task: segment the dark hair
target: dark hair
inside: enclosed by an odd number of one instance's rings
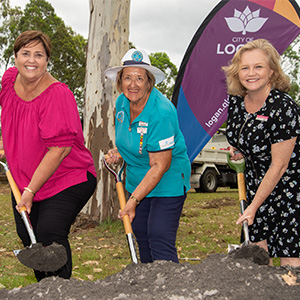
[[[13,50],[16,57],[18,52],[22,47],[23,47],[33,42],[39,43],[43,43],[42,44],[44,48],[48,59],[50,58],[51,52],[51,41],[49,37],[45,34],[39,31],[25,31],[19,35],[15,41]]]
[[[124,92],[122,90],[122,76],[124,68],[123,68],[117,73],[116,80],[116,85],[117,89],[120,93]],[[155,83],[156,80],[154,75],[149,71],[146,69],[145,68],[149,84],[150,84],[149,91],[152,91],[153,87],[154,87]]]

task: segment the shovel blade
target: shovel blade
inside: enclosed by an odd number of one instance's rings
[[[13,250],[13,253],[16,255],[14,256],[18,256],[19,252],[20,254],[21,249],[17,250]]]
[[[20,250],[13,250],[19,261],[24,265],[32,269],[44,272],[54,272],[64,266],[67,262],[67,255],[65,247],[63,245],[53,242],[50,246],[45,247],[40,243],[33,244],[30,246]]]
[[[234,252],[233,251],[241,248],[241,245],[235,244],[228,244],[228,253]]]

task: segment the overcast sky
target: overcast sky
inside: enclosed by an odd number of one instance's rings
[[[166,52],[173,63],[179,67],[185,52],[194,34],[202,22],[209,13],[220,0],[153,0],[149,1],[141,0],[131,0],[130,19],[130,28],[129,41],[133,43],[137,48],[144,49],[147,53],[160,52]],[[66,25],[71,26],[75,32],[80,34],[88,39],[89,21],[89,0],[47,0],[53,7],[57,15],[63,19]],[[23,10],[29,0],[10,0],[11,6],[21,6]],[[300,0],[296,1],[300,4]]]
[[[129,39],[137,48],[144,49],[147,53],[160,52],[166,52],[173,63],[179,66],[185,52],[194,34],[203,20],[220,0],[153,0],[149,1],[141,0],[131,0],[130,21],[130,32]],[[88,39],[89,19],[89,0],[47,0],[53,7],[57,15],[63,19],[66,25],[71,26],[75,32],[80,34]],[[11,6],[19,6],[23,9],[30,0],[10,0]]]

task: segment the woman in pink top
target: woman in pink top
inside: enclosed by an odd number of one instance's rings
[[[23,205],[27,208],[36,235],[37,241],[46,246],[56,242],[65,246],[68,257],[68,262],[63,268],[52,274],[34,271],[38,281],[47,276],[54,275],[70,279],[72,270],[72,262],[70,246],[68,240],[69,229],[76,217],[93,193],[96,186],[96,173],[91,153],[84,147],[84,139],[76,103],[73,95],[66,85],[58,81],[47,72],[47,68],[51,51],[51,43],[49,38],[44,34],[38,31],[25,31],[17,38],[14,45],[15,67],[8,69],[2,77],[2,89],[0,93],[2,139],[8,165],[13,176],[22,194],[21,202],[17,205],[13,198],[13,203],[17,232],[25,247],[30,245],[29,237],[18,212]]]

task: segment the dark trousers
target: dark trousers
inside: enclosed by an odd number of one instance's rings
[[[138,244],[141,263],[147,263],[152,262],[155,260],[164,260],[176,262],[178,263],[178,257],[175,244],[179,221],[186,196],[186,193],[182,196],[176,197],[151,197],[143,199],[136,209],[136,215],[132,223],[132,227]]]
[[[67,279],[71,278],[72,268],[72,258],[70,245],[68,239],[70,228],[77,215],[82,209],[92,195],[95,189],[97,180],[93,175],[87,172],[88,181],[73,186],[59,193],[52,197],[40,202],[35,202],[32,207],[30,218],[36,238],[38,243],[42,243],[44,247],[56,242],[61,244],[66,248],[68,260],[65,266],[54,273],[35,271],[35,275],[38,281],[46,277],[53,276],[58,276]],[[17,232],[25,247],[31,244],[30,239],[21,217],[15,208],[16,202],[12,195],[12,200]]]

